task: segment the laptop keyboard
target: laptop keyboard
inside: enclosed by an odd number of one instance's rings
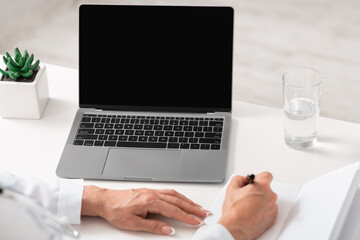
[[[160,148],[177,149],[190,149],[213,150],[219,150],[221,146],[224,118],[182,117],[152,116],[111,115],[98,114],[84,114],[73,143],[74,145],[93,146],[116,147]]]

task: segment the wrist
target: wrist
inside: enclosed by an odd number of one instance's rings
[[[227,229],[234,239],[239,240],[251,240],[251,238],[247,236],[246,235],[238,225],[237,219],[232,219],[232,217],[228,215],[229,216],[225,216],[221,217],[218,223],[222,225]]]
[[[94,186],[84,186],[84,188],[82,200],[81,215],[84,216],[102,216],[103,208],[104,205],[103,200],[104,193],[108,190]]]

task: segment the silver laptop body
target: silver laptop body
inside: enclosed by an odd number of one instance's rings
[[[228,7],[142,6],[118,5],[90,5],[86,4],[79,7],[80,22],[79,33],[79,98],[80,108],[77,112],[56,171],[59,177],[93,179],[141,181],[195,182],[221,182],[225,179],[231,126],[233,25],[233,9]]]

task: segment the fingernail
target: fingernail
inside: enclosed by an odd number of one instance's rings
[[[197,225],[195,225],[195,227],[199,227],[203,225],[205,225],[207,224],[203,221],[199,221],[201,222]]]
[[[211,211],[207,210],[204,210],[206,211],[206,217],[210,215],[214,215],[213,214]]]
[[[163,226],[162,229],[162,233],[169,235],[175,235],[175,229],[169,226]]]

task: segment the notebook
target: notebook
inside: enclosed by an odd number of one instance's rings
[[[230,7],[210,6],[154,6],[132,5],[98,5],[84,4],[79,7],[79,108],[77,112],[56,171],[59,177],[74,178],[143,181],[206,182],[221,182],[225,179],[231,124],[233,33],[234,10]]]
[[[301,187],[290,184],[278,182],[272,182],[271,186],[274,192],[278,194],[278,215],[276,221],[258,240],[286,240],[290,239],[294,240],[313,239],[319,240],[340,239],[344,240],[349,239],[358,239],[360,235],[358,228],[360,220],[360,192],[359,188],[360,176],[359,166],[360,162],[357,162],[323,175],[312,180]],[[231,179],[230,179],[221,192],[210,210],[215,214],[204,219],[209,225],[217,223],[221,215],[222,204],[225,198],[226,188]],[[199,228],[196,234],[202,231],[206,231],[206,226]]]

